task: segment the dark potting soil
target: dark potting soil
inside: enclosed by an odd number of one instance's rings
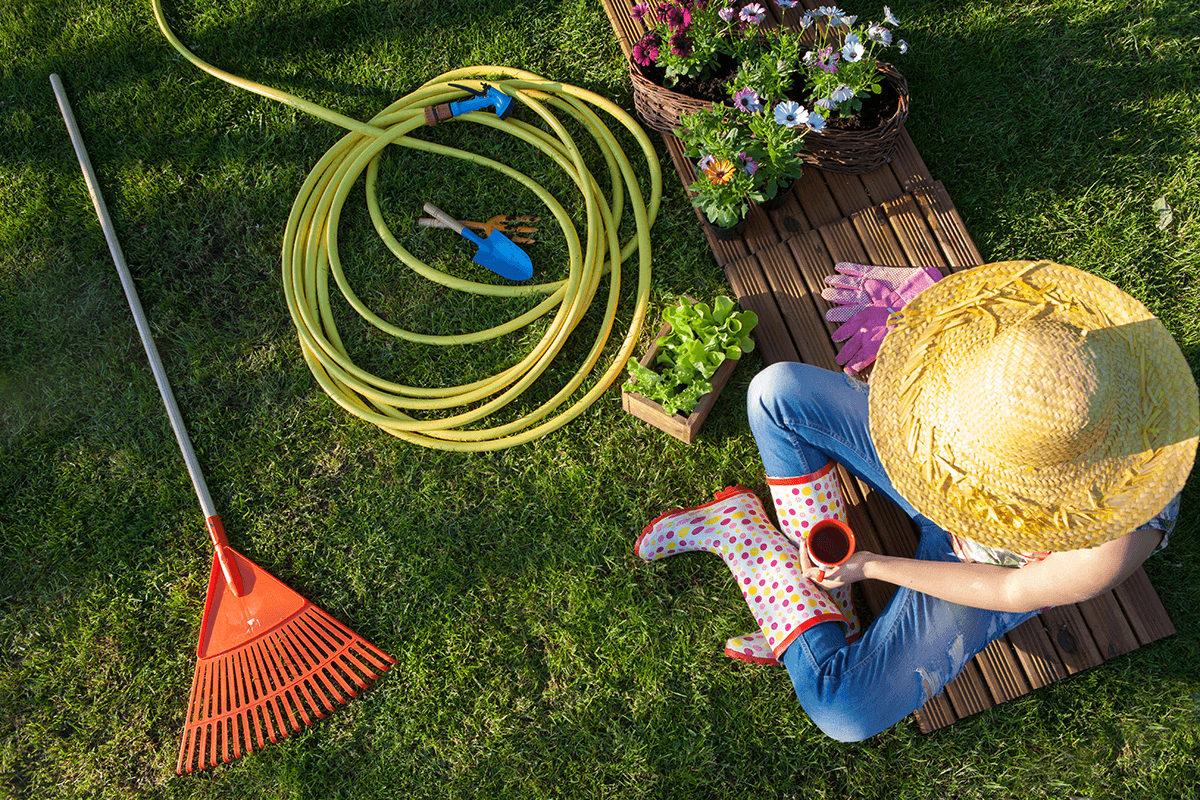
[[[836,114],[829,115],[826,122],[827,128],[845,131],[858,131],[871,130],[881,125],[895,114],[899,104],[899,94],[890,82],[884,80],[881,84],[882,91],[877,95],[872,94],[862,99],[862,107],[853,115],[843,118]],[[681,78],[673,85],[666,88],[689,97],[715,103],[731,103],[731,94],[725,89],[736,73],[736,65],[730,58],[721,60],[713,74],[705,78]],[[808,86],[798,77],[791,91],[787,93],[787,98],[808,107]],[[645,77],[660,86],[665,86],[665,71],[657,66],[639,67]]]

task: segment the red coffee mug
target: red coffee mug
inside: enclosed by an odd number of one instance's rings
[[[855,551],[855,537],[848,525],[839,519],[825,519],[814,524],[807,533],[805,540],[810,559],[816,565],[822,568],[817,579],[818,583],[825,579],[825,570],[838,566],[845,562]]]

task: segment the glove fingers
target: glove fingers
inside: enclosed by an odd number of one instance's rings
[[[825,317],[827,321],[840,323],[849,321],[855,317],[861,312],[870,306],[866,303],[862,303],[852,306],[833,306],[826,311]]]
[[[851,277],[844,275],[830,275],[824,277],[824,282],[828,285],[832,287],[856,290],[861,288],[864,279],[860,276]]]

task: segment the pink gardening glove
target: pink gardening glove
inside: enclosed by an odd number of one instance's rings
[[[824,281],[830,286],[822,291],[822,297],[836,305],[827,311],[826,319],[833,322],[846,322],[870,305],[881,305],[895,311],[900,309],[919,293],[943,277],[936,267],[896,267],[863,265],[846,262],[840,262],[834,266],[838,274],[827,276]]]
[[[943,276],[935,267],[886,267],[841,262],[834,266],[838,273],[824,278],[829,287],[822,291],[822,297],[836,304],[826,311],[827,321],[844,323],[833,333],[834,342],[847,341],[837,355],[837,362],[844,365],[844,371],[852,375],[858,374],[875,360],[879,348],[888,330],[887,321],[890,314],[904,307],[910,300]]]
[[[832,337],[835,342],[847,341],[836,357],[837,363],[844,365],[844,371],[852,375],[858,374],[875,360],[880,346],[888,330],[887,321],[891,312],[885,307],[877,306],[868,306],[838,328]]]

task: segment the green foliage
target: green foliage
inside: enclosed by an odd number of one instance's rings
[[[655,360],[657,370],[641,366],[636,359],[630,358],[626,366],[632,378],[622,386],[627,391],[636,392],[660,404],[669,413],[688,414],[698,403],[700,398],[712,390],[711,378],[725,360],[738,360],[743,353],[752,351],[755,345],[749,335],[759,321],[755,312],[739,311],[730,297],[718,296],[711,307],[704,303],[689,303],[681,299],[678,305],[665,307],[662,319],[671,326],[670,332],[658,340],[659,350]]]
[[[643,21],[648,27],[646,34],[633,47],[632,58],[643,66],[656,65],[664,69],[666,86],[672,86],[681,78],[707,77],[725,55],[740,61],[761,51],[767,36],[760,25],[766,16],[738,16],[739,7],[748,3],[727,4],[715,2],[692,2],[688,0],[667,0],[663,2],[638,2],[630,9],[633,19]]]
[[[761,180],[754,173],[758,163],[753,154],[762,152],[744,115],[725,106],[717,105],[682,115],[678,134],[685,147],[685,153],[697,163],[696,179],[689,187],[694,194],[692,203],[703,211],[711,223],[725,227],[734,227],[748,212],[750,200],[763,200]]]

